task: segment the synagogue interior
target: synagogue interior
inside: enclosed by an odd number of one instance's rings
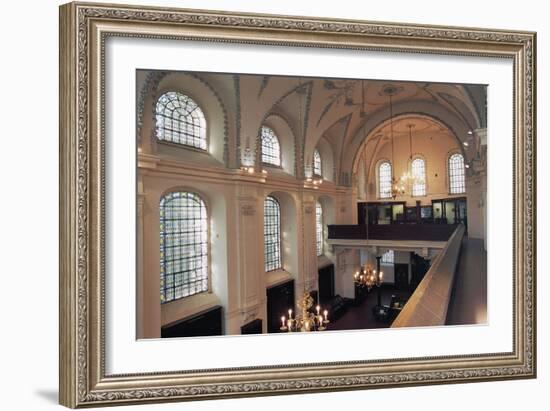
[[[487,90],[485,85],[241,74],[140,70],[136,71],[137,96],[137,230],[136,325],[137,339],[300,332],[325,332],[358,329],[486,324],[487,316],[486,190],[487,186]]]

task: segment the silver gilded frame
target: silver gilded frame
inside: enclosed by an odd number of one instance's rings
[[[60,403],[69,407],[78,407],[175,400],[191,400],[278,394],[527,378],[536,377],[536,239],[535,190],[536,143],[535,139],[536,33],[529,32],[323,19],[314,18],[82,3],[70,3],[60,7]],[[514,64],[514,175],[513,188],[514,265],[513,352],[456,356],[255,367],[130,375],[105,375],[104,256],[104,196],[104,91],[105,39],[113,36],[248,43],[267,45],[297,46],[495,57],[512,59]]]

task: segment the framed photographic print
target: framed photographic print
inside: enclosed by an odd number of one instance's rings
[[[186,400],[536,377],[535,224],[535,33],[161,8],[72,3],[60,7],[60,403],[71,408],[157,401]]]

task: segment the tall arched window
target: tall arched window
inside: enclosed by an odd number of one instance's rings
[[[266,272],[276,270],[282,268],[281,247],[281,229],[280,206],[278,201],[274,197],[268,196],[264,202],[264,238],[265,270]]]
[[[161,299],[162,303],[208,291],[209,287],[208,275],[209,233],[208,215],[204,201],[197,194],[189,192],[174,192],[166,195],[160,200],[160,249]]]
[[[321,205],[318,201],[316,204],[316,246],[317,256],[323,255],[324,232],[323,231],[323,210]]]
[[[156,106],[156,134],[158,139],[206,150],[207,149],[206,128],[206,123],[204,115],[197,103],[188,96],[182,94],[177,92],[170,91],[162,95],[158,100]]]
[[[426,195],[426,181],[425,162],[423,158],[417,158],[412,161],[411,166],[412,175],[415,179],[412,187],[412,196],[421,196]]]
[[[457,153],[449,156],[449,185],[451,194],[456,194],[465,193],[465,175],[464,158],[461,154]]]
[[[318,150],[316,149],[315,148],[313,155],[313,169],[314,175],[321,176],[322,176],[322,163],[321,156]]]
[[[279,140],[274,132],[271,128],[262,125],[261,132],[261,146],[262,162],[268,164],[279,166],[281,165],[281,161],[280,146]]]
[[[392,172],[392,168],[390,162],[386,161],[380,163],[378,169],[378,180],[379,194],[379,198],[391,198],[391,188]]]

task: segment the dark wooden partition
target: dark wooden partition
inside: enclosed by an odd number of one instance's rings
[[[318,277],[319,297],[320,305],[326,304],[334,297],[335,293],[334,263],[329,265],[318,270]]]
[[[192,316],[162,327],[161,332],[161,337],[164,338],[185,337],[206,336],[211,336],[222,335],[222,306],[217,306],[210,309],[203,311]]]
[[[397,224],[393,225],[328,225],[328,239],[367,239],[367,226],[368,228],[368,239],[393,240],[443,241],[448,240],[457,226],[448,224]]]
[[[255,319],[246,324],[241,327],[241,334],[261,334],[262,332],[262,320],[260,319]]]
[[[266,291],[267,295],[267,329],[268,333],[275,333],[280,332],[281,320],[281,316],[288,316],[287,310],[291,307],[295,313],[295,299],[294,280],[291,280],[284,283],[276,285],[267,289]]]

